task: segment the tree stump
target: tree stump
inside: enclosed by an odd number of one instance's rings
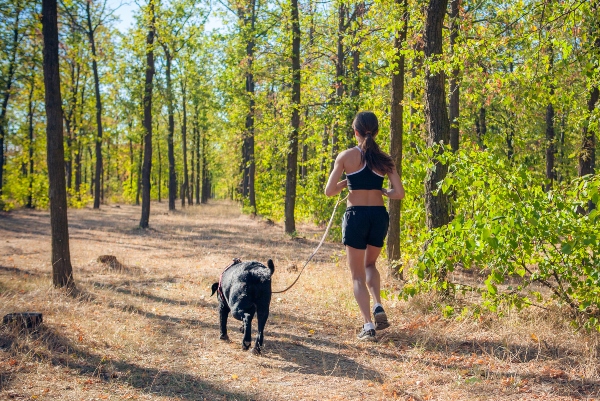
[[[3,324],[12,326],[17,327],[21,329],[35,329],[42,324],[43,320],[42,313],[36,312],[20,312],[16,313],[9,313],[3,317]]]

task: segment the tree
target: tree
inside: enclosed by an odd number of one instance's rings
[[[4,178],[3,174],[5,162],[5,140],[7,132],[6,127],[6,119],[9,100],[11,96],[17,65],[17,55],[20,43],[23,37],[20,25],[20,19],[23,8],[20,0],[10,4],[11,8],[14,12],[12,23],[10,46],[3,47],[2,51],[3,55],[8,59],[8,66],[2,65],[1,76],[1,80],[2,100],[0,112],[0,196],[2,193]]]
[[[100,205],[102,192],[103,162],[102,148],[103,134],[102,109],[102,103],[98,65],[97,39],[96,35],[98,30],[111,16],[111,11],[107,9],[107,0],[101,0],[104,2],[97,5],[92,0],[76,1],[74,4],[76,10],[71,10],[69,6],[64,8],[68,14],[72,23],[78,27],[87,37],[91,49],[92,63],[92,68],[94,80],[94,89],[96,109],[95,117],[96,121],[97,135],[95,141],[95,154],[96,160],[94,190],[94,209],[99,209]],[[80,12],[85,22],[80,23],[79,18]]]
[[[298,171],[297,167],[298,161],[298,134],[300,123],[300,117],[299,110],[301,97],[300,44],[301,37],[298,4],[298,0],[291,0],[292,49],[292,113],[291,122],[292,128],[289,135],[288,140],[289,147],[288,151],[286,177],[285,225],[285,232],[292,235],[295,231],[295,221],[294,212],[296,200],[296,187]]]
[[[144,116],[143,121],[144,131],[144,158],[142,170],[142,211],[140,223],[140,228],[148,228],[150,214],[151,180],[152,154],[152,105],[153,77],[155,72],[154,59],[154,47],[155,25],[156,20],[154,0],[149,0],[148,7],[148,31],[146,41],[146,62],[145,81],[143,103],[143,110]]]
[[[168,132],[167,141],[168,147],[169,179],[168,183],[169,197],[169,210],[175,210],[175,202],[177,191],[177,177],[175,165],[175,158],[173,138],[175,129],[174,113],[175,111],[175,103],[172,76],[174,63],[179,53],[197,33],[197,29],[194,23],[196,20],[191,16],[198,16],[202,17],[200,10],[193,8],[193,3],[188,3],[184,1],[171,3],[170,9],[162,9],[157,14],[157,39],[164,52],[166,67],[165,72],[167,105],[168,115]]]
[[[405,45],[408,28],[408,0],[396,0],[395,4],[399,7],[401,12],[400,21],[401,26],[396,30],[394,38],[394,58],[391,64],[398,67],[392,69],[391,80],[390,134],[390,153],[393,159],[400,177],[402,176],[403,123],[404,125],[403,112],[405,69],[405,57],[402,53],[403,46]],[[390,199],[388,207],[389,213],[389,226],[387,240],[387,256],[392,274],[402,277],[402,274],[395,263],[400,260],[400,225],[401,201]]]
[[[459,127],[460,107],[460,89],[458,81],[460,70],[455,64],[452,71],[449,86],[450,95],[449,108],[449,119],[451,124],[450,129],[450,143],[452,150],[456,152],[459,147]],[[452,52],[455,53],[458,45],[457,40],[459,33],[460,26],[459,22],[460,0],[451,0],[450,27],[450,47]],[[458,60],[453,60],[453,63],[457,63]]]
[[[578,176],[582,176],[595,173],[596,145],[596,138],[594,129],[590,127],[589,119],[584,125],[582,139],[578,159]],[[598,0],[594,0],[590,5],[591,17],[591,32],[592,44],[590,47],[590,54],[596,58],[592,57],[590,76],[595,72],[597,75],[600,68],[598,57],[600,54],[600,23],[598,19],[598,15],[600,9]],[[598,102],[600,94],[599,85],[596,83],[591,83],[587,103],[587,109],[590,114],[594,111]]]
[[[434,149],[434,154],[439,154],[443,152],[443,147],[449,143],[449,133],[450,127],[446,103],[444,72],[434,64],[440,63],[442,52],[442,29],[448,0],[430,0],[426,13],[424,44],[424,52],[427,59],[427,69],[425,81],[425,112],[428,135],[427,140],[427,146]],[[433,167],[428,169],[425,184],[426,225],[430,230],[445,225],[450,221],[449,212],[449,200],[447,195],[438,189],[438,185],[446,176],[448,169],[447,165],[434,156]]]
[[[42,27],[44,41],[43,58],[43,64],[45,91],[45,103],[47,122],[47,158],[50,189],[50,205],[52,248],[52,274],[54,286],[72,288],[74,284],[72,268],[70,259],[65,172],[64,161],[63,128],[62,105],[60,85],[59,60],[58,52],[59,44],[58,37],[57,4],[56,0],[42,0]]]

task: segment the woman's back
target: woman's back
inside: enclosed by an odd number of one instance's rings
[[[381,184],[383,180],[383,175],[378,172],[370,170],[363,160],[362,153],[358,147],[354,147],[345,151],[342,158],[345,172],[349,183],[349,189],[348,206],[384,206],[381,188]],[[380,187],[373,189],[356,189],[352,188],[352,177],[360,174],[365,176],[361,178],[358,187],[370,187],[368,186]],[[371,173],[371,177],[367,174],[367,170]],[[369,180],[376,182],[370,184]]]

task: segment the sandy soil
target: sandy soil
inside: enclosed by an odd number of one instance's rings
[[[210,286],[233,258],[275,262],[274,289],[282,289],[296,277],[299,268],[318,243],[323,229],[309,225],[299,225],[299,238],[285,237],[282,226],[241,214],[236,203],[216,202],[169,213],[165,204],[153,203],[150,230],[138,230],[140,208],[128,205],[103,206],[101,210],[69,210],[72,262],[78,291],[76,297],[51,288],[49,213],[45,211],[18,210],[0,215],[0,315],[17,311],[38,311],[44,314],[44,325],[36,332],[19,331],[6,326],[0,327],[0,400],[24,399],[51,400],[329,400],[474,400],[591,399],[600,397],[600,373],[598,362],[598,335],[574,331],[566,321],[553,312],[534,310],[476,319],[443,319],[434,296],[419,297],[408,302],[390,299],[384,303],[393,326],[378,334],[378,343],[361,344],[354,338],[361,323],[353,297],[342,244],[327,241],[291,291],[273,296],[262,357],[242,350],[238,322],[230,318],[229,331],[231,342],[219,341],[217,299],[210,296]],[[124,267],[116,270],[98,261],[99,255],[114,255]],[[382,273],[384,287],[394,293],[400,285]]]

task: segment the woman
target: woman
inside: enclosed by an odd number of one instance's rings
[[[392,158],[381,150],[374,139],[378,132],[378,120],[374,113],[367,111],[357,113],[352,125],[359,146],[341,152],[337,157],[325,190],[326,196],[336,196],[346,187],[350,190],[342,225],[343,235],[343,243],[346,247],[348,263],[351,271],[354,295],[365,323],[357,338],[366,341],[376,341],[376,331],[390,327],[380,299],[380,276],[376,266],[376,262],[383,246],[389,223],[389,216],[384,205],[383,196],[393,199],[403,199],[404,189]],[[385,174],[389,177],[392,189],[382,188]],[[374,300],[373,312],[374,324],[371,318],[369,292]],[[338,181],[342,174],[346,173],[346,179]]]

